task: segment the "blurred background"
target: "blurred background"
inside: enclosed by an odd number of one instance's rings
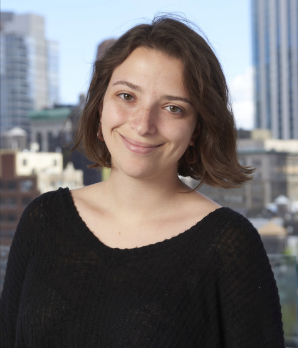
[[[0,262],[0,293],[3,285],[8,253],[17,223],[24,209],[30,201],[42,193],[66,186],[72,189],[107,179],[109,173],[107,169],[93,170],[87,168],[89,162],[82,154],[75,152],[71,154],[65,144],[71,141],[74,127],[83,107],[94,61],[100,56],[109,43],[131,27],[139,23],[150,22],[155,15],[166,13],[180,15],[195,23],[207,37],[222,65],[230,89],[233,108],[238,130],[238,155],[242,164],[255,167],[254,179],[239,189],[218,189],[205,185],[199,190],[223,206],[228,206],[246,216],[260,233],[270,260],[279,288],[287,347],[297,347],[297,275],[298,235],[298,0],[186,0],[182,1],[154,0],[147,2],[132,0],[107,2],[100,0],[70,1],[2,0],[0,29],[1,47],[0,87],[1,91],[0,126]],[[188,178],[182,178],[189,186],[195,187],[198,183]]]

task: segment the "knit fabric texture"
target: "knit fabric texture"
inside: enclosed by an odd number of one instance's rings
[[[284,343],[280,303],[275,280],[259,234],[246,218],[232,210],[224,207],[215,210],[185,232],[158,243],[131,249],[111,248],[102,243],[88,228],[77,212],[69,189],[61,189],[46,193],[37,198],[26,208],[18,225],[10,251],[0,306],[0,346],[7,348],[97,348],[101,347],[118,348],[122,347],[145,348],[192,348],[284,348]]]

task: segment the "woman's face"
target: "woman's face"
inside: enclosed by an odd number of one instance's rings
[[[164,174],[177,174],[178,162],[189,145],[193,143],[192,139],[196,124],[196,114],[183,84],[183,77],[182,62],[178,59],[172,58],[159,51],[142,47],[134,50],[128,58],[114,70],[103,100],[103,105],[100,111],[103,135],[107,146],[111,154],[113,170],[119,170],[132,177],[143,178]]]

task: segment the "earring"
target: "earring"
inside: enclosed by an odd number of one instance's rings
[[[194,146],[189,146],[186,151],[185,154],[185,159],[188,164],[196,163],[197,161],[197,156]],[[190,152],[190,148],[192,148],[192,151],[191,150]],[[191,152],[192,152],[192,156],[191,157]]]
[[[97,134],[97,138],[98,138],[102,141],[104,141],[103,134],[102,135],[102,130],[101,123],[99,123],[99,128]]]

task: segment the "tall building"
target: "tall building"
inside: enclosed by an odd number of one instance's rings
[[[51,40],[47,40],[47,57],[48,79],[48,106],[52,107],[59,102],[59,46],[57,42]]]
[[[1,98],[0,121],[1,133],[17,126],[22,128],[29,132],[29,127],[28,112],[32,110],[39,110],[50,106],[58,102],[58,50],[57,43],[49,41],[45,38],[44,22],[44,17],[32,14],[17,15],[11,12],[2,12],[0,32],[1,40],[1,61],[0,78]]]
[[[255,70],[254,89],[255,111],[255,127],[271,130],[273,138],[278,139],[298,139],[298,0],[252,0],[253,40],[253,62]]]

